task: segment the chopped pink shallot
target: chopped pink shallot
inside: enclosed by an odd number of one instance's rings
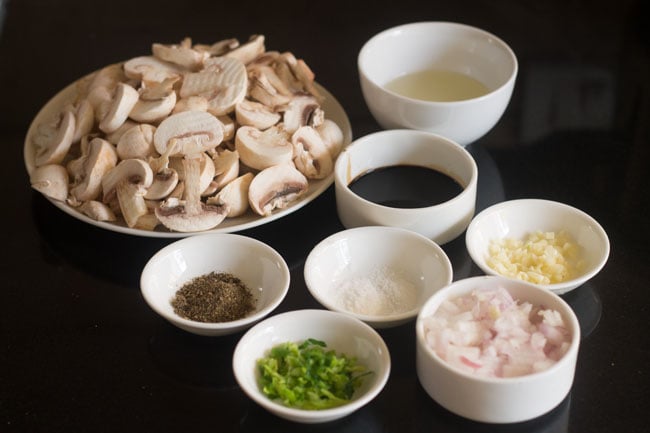
[[[426,319],[424,327],[427,344],[444,360],[460,370],[486,377],[514,377],[542,371],[549,368],[565,354],[570,345],[571,337],[559,312],[538,306],[534,306],[528,302],[517,302],[505,288],[500,287],[496,289],[477,289],[469,294],[444,301],[433,315]]]

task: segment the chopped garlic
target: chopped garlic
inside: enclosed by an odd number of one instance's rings
[[[497,240],[492,240],[488,248],[487,265],[501,275],[539,284],[550,284],[559,283],[575,277],[581,270],[583,264],[579,257],[579,248],[565,232],[561,231],[557,233],[536,231],[532,233],[525,239],[506,238]]]

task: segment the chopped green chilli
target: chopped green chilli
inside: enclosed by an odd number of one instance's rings
[[[282,343],[272,348],[266,357],[259,359],[257,363],[261,378],[260,385],[263,393],[271,399],[281,401],[285,406],[302,409],[315,410],[331,408],[348,403],[351,399],[354,392],[361,384],[364,377],[371,373],[353,357],[337,353],[333,350],[327,350],[325,342],[310,338],[299,344],[292,342]]]

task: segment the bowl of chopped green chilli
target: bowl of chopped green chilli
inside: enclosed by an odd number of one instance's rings
[[[391,362],[389,351],[381,336],[371,327],[358,319],[342,313],[317,309],[290,311],[267,318],[250,328],[240,339],[233,354],[233,369],[236,380],[244,392],[259,405],[279,417],[301,423],[321,423],[335,420],[349,415],[371,402],[382,391],[390,374]]]
[[[288,292],[290,277],[289,268],[282,256],[267,244],[246,236],[228,233],[212,233],[188,237],[172,243],[158,251],[147,263],[142,271],[140,284],[143,297],[153,310],[174,325],[191,333],[207,336],[218,336],[242,332],[271,313],[282,301]]]

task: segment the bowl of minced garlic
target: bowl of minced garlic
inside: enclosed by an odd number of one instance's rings
[[[609,255],[610,245],[606,232],[596,220],[581,210],[559,202],[539,199],[521,199],[498,203],[477,214],[468,227],[466,234],[466,247],[473,261],[488,275],[497,275],[524,281],[550,290],[558,294],[563,294],[580,286],[597,274],[605,264]]]

